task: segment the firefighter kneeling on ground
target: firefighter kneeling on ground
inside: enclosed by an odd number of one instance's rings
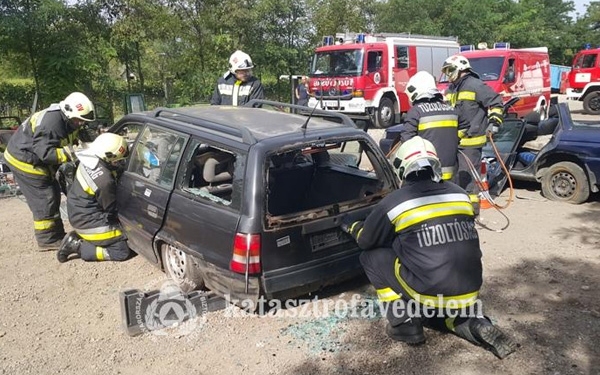
[[[454,183],[441,180],[441,165],[433,145],[417,135],[401,145],[393,157],[393,165],[403,183],[401,188],[391,193],[376,205],[365,221],[344,220],[341,227],[355,239],[362,250],[360,261],[370,281],[376,290],[388,321],[386,332],[391,339],[415,345],[425,343],[424,326],[445,332],[451,332],[494,353],[500,359],[515,351],[517,345],[482,315],[479,292],[482,282],[482,265],[478,234],[475,227],[473,207],[466,192]]]
[[[69,233],[63,240],[57,254],[58,261],[62,263],[67,262],[72,254],[76,254],[85,261],[122,261],[128,258],[130,251],[127,245],[127,240],[118,220],[116,195],[117,191],[117,176],[128,153],[128,146],[124,137],[111,133],[103,133],[97,137],[88,149],[82,151],[77,154],[80,162],[76,172],[75,179],[68,193],[67,202],[69,221],[75,230]]]

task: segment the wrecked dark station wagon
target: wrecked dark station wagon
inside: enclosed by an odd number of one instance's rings
[[[156,110],[151,112],[128,114],[109,130],[129,137],[131,151],[126,169],[119,181],[120,218],[128,237],[130,248],[161,268],[185,289],[207,288],[222,296],[255,301],[262,295],[269,299],[295,297],[361,274],[358,246],[338,227],[346,214],[358,219],[366,217],[374,205],[398,186],[397,178],[381,150],[369,135],[344,115],[318,111],[308,116],[269,109],[286,107],[300,111],[307,108],[269,101],[255,101],[248,104],[264,108],[214,106]]]

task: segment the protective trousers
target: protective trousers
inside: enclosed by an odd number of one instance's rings
[[[411,311],[410,306],[415,308],[416,304],[409,304],[407,299],[402,299],[403,293],[398,281],[395,276],[394,265],[396,258],[395,252],[390,248],[379,248],[371,250],[363,251],[360,255],[360,262],[369,280],[377,292],[379,300],[386,311],[382,312],[385,315],[392,326],[396,326],[415,315],[415,311]]]
[[[479,215],[480,207],[479,193],[480,189],[478,184],[474,178],[471,170],[474,166],[475,171],[479,172],[481,168],[482,149],[474,147],[472,148],[459,148],[458,163],[458,172],[456,176],[456,183],[467,192],[473,205],[475,216]]]
[[[475,343],[471,335],[465,334],[465,327],[471,318],[467,316],[456,316],[448,317],[433,310],[427,310],[414,301],[402,295],[402,290],[395,276],[394,267],[396,256],[393,250],[389,248],[378,248],[378,249],[363,251],[360,256],[360,261],[367,276],[376,290],[383,309],[382,313],[389,321],[391,326],[399,326],[409,318],[417,319],[422,325],[443,332],[452,332]]]
[[[34,231],[37,242],[39,246],[50,245],[61,241],[65,235],[63,223],[60,214],[60,201],[61,197],[60,187],[57,180],[49,176],[35,176],[21,171],[16,168],[12,168],[13,174],[18,185],[25,198],[34,219]]]
[[[81,259],[85,261],[122,261],[127,259],[130,253],[126,240],[120,240],[112,244],[100,246],[90,241],[83,240],[80,247]]]

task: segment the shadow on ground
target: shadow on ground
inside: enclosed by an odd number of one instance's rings
[[[600,267],[597,257],[575,260],[570,252],[570,258],[554,257],[541,260],[526,260],[494,272],[494,276],[486,279],[482,294],[485,309],[495,322],[521,345],[518,351],[504,360],[499,360],[491,354],[452,335],[426,330],[428,342],[424,346],[412,347],[392,341],[384,334],[384,319],[353,319],[335,322],[340,326],[323,334],[336,333],[334,339],[340,341],[336,347],[324,347],[321,352],[309,354],[308,359],[288,373],[297,374],[385,374],[389,373],[418,374],[600,374]],[[564,242],[566,252],[578,251],[571,243],[600,243],[600,229],[592,225],[585,228],[571,228],[566,224],[559,234]],[[593,209],[574,215],[594,223],[600,215],[600,209]],[[374,295],[368,286],[360,289]],[[323,342],[329,337],[317,337]]]
[[[541,189],[541,184],[537,182],[529,181],[513,181],[513,185],[515,189],[519,189],[526,190],[531,193],[529,198],[529,199],[542,200],[548,200],[543,195]],[[596,202],[600,202],[600,193],[591,193],[589,198],[583,205]],[[508,183],[503,190],[503,194],[508,194]],[[520,198],[520,197],[517,191],[516,198]]]

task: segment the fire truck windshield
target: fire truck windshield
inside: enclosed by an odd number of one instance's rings
[[[359,76],[362,74],[363,60],[363,49],[351,49],[349,50],[341,50],[317,52],[313,57],[310,72],[311,76]]]
[[[481,80],[486,81],[496,81],[501,77],[501,73],[505,58],[503,57],[489,57],[473,58],[467,56],[469,60],[472,70],[478,74]],[[448,81],[446,76],[442,75],[440,82],[446,82]]]

